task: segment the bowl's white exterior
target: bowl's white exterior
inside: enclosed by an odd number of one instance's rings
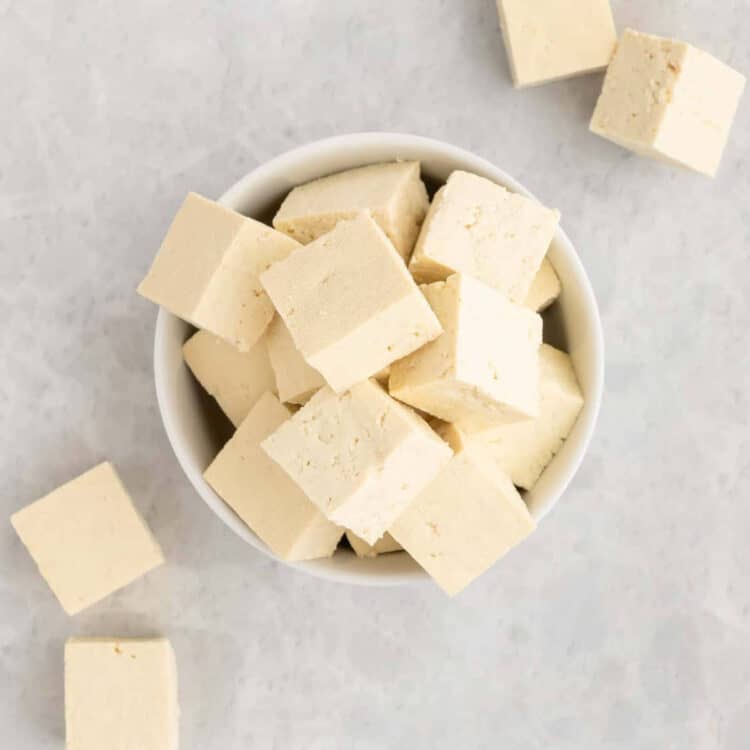
[[[493,164],[467,151],[429,138],[389,133],[364,133],[328,138],[293,150],[264,163],[239,181],[220,198],[221,203],[244,214],[268,221],[286,193],[294,186],[328,174],[364,164],[400,159],[422,161],[423,176],[442,183],[453,170],[460,169],[479,174],[524,195],[531,193]],[[568,237],[559,229],[548,254],[561,279],[564,292],[545,323],[545,339],[564,347],[571,355],[587,402],[569,438],[527,497],[532,514],[539,521],[553,508],[579,467],[593,433],[603,390],[604,354],[600,317],[589,280]],[[162,308],[156,323],[154,363],[157,398],[167,435],[183,470],[203,500],[238,535],[265,554],[273,556],[264,543],[255,536],[203,479],[202,474],[220,447],[216,434],[209,428],[204,397],[183,362],[181,348],[192,328]],[[399,553],[363,560],[341,550],[333,558],[292,564],[311,574],[344,582],[371,585],[389,585],[426,580],[426,574],[407,554]]]

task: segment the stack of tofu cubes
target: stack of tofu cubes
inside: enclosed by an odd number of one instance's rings
[[[281,560],[300,561],[333,555],[344,535],[360,557],[405,549],[449,594],[457,593],[533,530],[535,524],[517,488],[530,489],[574,425],[584,402],[568,355],[542,343],[542,310],[560,294],[560,280],[546,257],[560,214],[482,177],[454,171],[430,201],[416,161],[370,164],[295,187],[282,203],[270,227],[193,193],[186,197],[139,292],[199,329],[184,345],[184,359],[200,383],[215,399],[237,430],[205,470],[206,481]]]

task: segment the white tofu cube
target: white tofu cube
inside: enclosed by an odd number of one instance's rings
[[[545,257],[533,281],[523,305],[537,312],[541,312],[548,308],[559,296],[561,292],[561,285],[560,280],[553,266],[549,260]]]
[[[224,340],[206,331],[198,331],[183,345],[183,356],[187,365],[203,388],[214,398],[235,427],[239,425],[263,393],[276,390],[276,383],[267,348],[265,335],[247,352],[242,352]]]
[[[138,288],[139,293],[179,317],[222,338],[242,351],[247,351],[258,341],[273,317],[273,306],[260,285],[258,274],[291,252],[300,245],[285,235],[192,192],[187,197],[175,217],[149,272]]]
[[[464,435],[454,426],[438,428],[438,432],[457,450],[468,445],[479,451],[487,459],[508,475],[515,485],[528,490],[532,488],[546,467],[559,450],[575,424],[584,402],[569,355],[544,343],[540,350],[540,412],[537,418],[506,425],[483,432]]]
[[[420,417],[394,400],[374,381],[364,381],[340,396],[327,387],[317,392],[304,407],[261,444],[267,454],[278,463],[330,520],[353,531],[371,545],[381,537],[388,527],[449,459],[451,450]]]
[[[502,292],[514,302],[523,303],[552,239],[559,221],[559,212],[544,207],[534,200],[512,192],[490,180],[462,171],[455,171],[435,196],[421,230],[409,267],[418,282],[431,282],[443,280],[453,273],[460,272],[472,276]]]
[[[292,413],[270,393],[266,393],[259,400],[235,433],[204,473],[205,479],[237,514],[279,558],[289,561],[297,561],[332,556],[344,530],[331,523],[306,496],[304,492],[272,461],[260,447],[261,442],[289,419]]]
[[[310,366],[321,373],[332,389],[339,393],[372,376],[393,361],[417,349],[440,334],[441,329],[438,321],[387,237],[368,214],[362,212],[356,218],[338,223],[332,231],[298,250],[262,274],[261,281],[290,332],[296,346]]]
[[[67,613],[72,615],[95,603],[163,563],[164,559],[160,547],[136,509],[111,464],[105,462],[88,471],[14,514],[11,523],[37,565],[40,572]]]
[[[177,672],[174,651],[166,638],[125,639],[107,638],[71,638],[65,645],[65,701],[66,747],[73,750],[177,750],[179,731]]]
[[[308,243],[329,232],[341,219],[352,219],[359,211],[370,211],[374,219],[389,238],[401,256],[406,259],[411,252],[429,204],[426,189],[420,178],[420,163],[408,161],[368,165],[327,176],[295,188],[287,196],[273,220],[274,227],[304,244]]]
[[[617,39],[615,26],[609,0],[497,0],[497,6],[514,84],[520,88],[605,69],[614,51]]]
[[[364,540],[357,536],[354,532],[347,530],[346,535],[348,541],[358,558],[375,558],[381,554],[385,554],[402,550],[402,548],[390,534],[386,533],[372,545],[369,544]]]
[[[542,321],[538,314],[510,301],[497,291],[468,276],[457,274],[444,281],[425,286],[423,290],[445,331],[440,337],[413,354],[392,365],[389,386],[391,395],[423,411],[469,430],[478,430],[510,421],[532,417],[538,415],[538,354],[542,333]]]
[[[591,131],[639,154],[691,169],[709,176],[716,174],[745,83],[744,76],[705,52],[683,42],[641,33],[628,29],[623,34],[604,80],[603,87],[590,124]]]
[[[389,528],[390,533],[413,558],[418,562],[446,593],[452,596],[458,593],[534,530],[535,524],[520,496],[508,477],[469,449],[455,454],[450,461]]]
[[[296,347],[289,331],[281,318],[277,315],[269,326],[266,336],[268,351],[278,390],[280,401],[298,404],[304,404],[320,388],[326,384],[322,375],[308,364]]]

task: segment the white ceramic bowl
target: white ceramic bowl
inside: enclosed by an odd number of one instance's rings
[[[269,222],[284,196],[294,186],[331,173],[366,164],[399,159],[421,161],[423,176],[430,187],[445,181],[453,170],[460,169],[479,174],[524,195],[531,195],[524,187],[491,163],[463,149],[423,137],[386,133],[364,133],[329,138],[292,150],[260,166],[230,188],[219,202],[248,216]],[[545,317],[545,340],[570,352],[586,400],[584,408],[569,438],[527,497],[531,512],[538,522],[553,508],[579,467],[593,432],[602,394],[604,353],[600,318],[589,280],[567,235],[559,229],[548,254],[561,279],[564,292]],[[184,471],[202,499],[236,533],[255,548],[272,557],[272,553],[206,483],[201,475],[230,433],[228,425],[215,403],[202,392],[183,363],[181,348],[193,328],[161,308],[156,325],[154,364],[158,403],[169,440]],[[374,559],[359,559],[350,552],[339,550],[332,558],[292,564],[311,574],[340,581],[368,585],[389,585],[426,580],[424,571],[405,553],[387,554]],[[554,204],[554,196],[545,196],[547,203]]]

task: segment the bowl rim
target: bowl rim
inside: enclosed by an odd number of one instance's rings
[[[164,353],[168,327],[176,318],[164,308],[159,308],[156,321],[153,352],[156,393],[159,411],[169,442],[184,473],[199,496],[219,518],[243,540],[263,553],[285,565],[323,579],[365,586],[391,586],[430,581],[423,569],[386,573],[339,570],[331,566],[319,566],[317,561],[291,562],[278,558],[213,491],[203,478],[203,470],[195,465],[188,453],[167,398],[168,380]],[[401,149],[427,149],[442,157],[475,165],[478,170],[493,175],[492,179],[518,193],[533,198],[534,194],[514,178],[488,160],[468,150],[433,138],[401,133],[372,131],[340,135],[324,138],[290,149],[257,166],[238,180],[224,192],[217,202],[234,209],[248,191],[248,186],[272,176],[311,158],[317,158],[345,147],[352,148],[392,146],[395,154]],[[578,418],[575,429],[579,434],[577,449],[558,473],[551,499],[534,516],[538,524],[558,503],[580,466],[592,440],[600,410],[604,386],[604,340],[600,314],[591,283],[572,242],[562,227],[558,226],[554,240],[562,247],[569,268],[576,276],[582,295],[592,338],[594,355],[593,377],[586,397],[587,407]]]

